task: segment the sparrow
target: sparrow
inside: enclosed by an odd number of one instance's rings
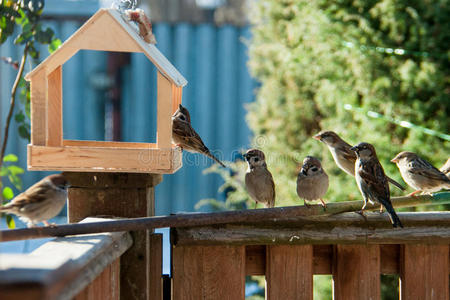
[[[223,163],[210,153],[209,149],[205,146],[202,140],[195,130],[192,128],[191,123],[190,115],[188,110],[180,104],[179,107],[172,117],[172,141],[184,150],[194,153],[200,153],[205,155],[209,157],[218,163],[223,167],[226,167]]]
[[[430,194],[438,191],[442,189],[450,189],[450,179],[443,173],[436,168],[427,161],[412,152],[404,151],[397,154],[390,162],[396,163],[405,182],[415,190],[415,191],[409,195],[412,196],[420,192],[424,192]]]
[[[248,169],[245,176],[245,184],[248,192],[250,196],[255,202],[255,209],[257,204],[258,203],[262,203],[269,208],[274,207],[275,201],[275,186],[272,175],[268,169],[265,160],[265,156],[263,152],[257,149],[250,149],[243,155],[248,164]]]
[[[146,43],[153,44],[157,44],[156,39],[152,32],[152,25],[149,19],[145,13],[142,9],[127,9],[129,10],[125,10],[125,15],[129,21],[132,21],[137,23],[139,30],[139,34],[143,39]]]
[[[307,201],[315,200],[320,199],[324,208],[326,208],[326,204],[322,198],[326,193],[328,189],[329,183],[328,176],[322,167],[320,162],[316,157],[308,156],[303,160],[303,164],[297,178],[297,193],[300,198],[304,199],[305,206],[308,206]]]
[[[371,144],[365,143],[359,143],[359,144],[349,149],[356,153],[357,159],[355,165],[355,178],[359,189],[363,197],[364,204],[360,212],[363,212],[368,200],[370,203],[377,202],[386,208],[394,228],[398,226],[403,227],[403,226],[392,205],[390,198],[390,194],[388,181],[382,166],[377,157],[375,149]]]
[[[57,216],[64,206],[67,198],[67,191],[68,183],[62,174],[55,174],[44,178],[30,187],[25,191],[17,196],[7,204],[0,207],[0,212],[17,215],[23,222],[27,223],[27,227],[32,227],[42,221],[46,226],[50,226],[47,220]]]
[[[355,166],[356,156],[355,152],[351,151],[350,149],[352,146],[340,138],[335,132],[331,131],[323,131],[313,136],[313,138],[322,142],[327,145],[332,155],[334,160],[338,166],[340,168],[348,174],[355,177]],[[393,179],[387,176],[387,180],[392,184],[404,192],[405,188]]]
[[[440,168],[440,171],[445,174],[449,179],[450,177],[450,157],[445,164]]]

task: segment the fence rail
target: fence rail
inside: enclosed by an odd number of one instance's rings
[[[385,216],[374,213],[367,214],[366,220],[351,213],[313,218],[302,217],[274,218],[253,223],[227,224],[211,226],[171,227],[171,289],[163,289],[163,282],[168,283],[162,274],[162,235],[150,233],[150,241],[148,249],[147,290],[148,299],[245,299],[245,280],[247,275],[263,275],[266,279],[266,299],[313,299],[313,275],[332,274],[334,299],[380,299],[380,274],[395,274],[400,276],[400,299],[449,299],[450,213],[399,213],[406,228],[393,229]],[[129,284],[125,269],[131,267],[125,251],[131,247],[133,242],[140,243],[134,233],[112,233],[72,236],[53,240],[28,255],[2,255],[0,262],[0,299],[7,296],[31,299],[119,299],[119,290]],[[328,228],[330,239],[318,241],[312,237],[322,234],[323,228]],[[414,239],[409,239],[411,232],[418,232]],[[354,234],[342,234],[343,228]],[[376,232],[367,234],[364,229]],[[435,235],[437,227],[440,233]],[[360,238],[364,234],[367,240]]]
[[[381,299],[380,274],[398,274],[400,278],[400,299],[449,299],[449,253],[450,236],[444,232],[450,232],[450,224],[445,219],[450,218],[450,213],[428,214],[411,213],[400,215],[405,220],[405,229],[393,229],[386,226],[387,218],[368,216],[369,222],[348,215],[344,216],[340,225],[331,226],[328,232],[331,239],[318,241],[314,236],[320,236],[323,224],[313,222],[307,223],[297,220],[270,220],[256,224],[220,225],[209,227],[175,228],[171,229],[173,281],[173,296],[177,299],[244,299],[245,285],[245,275],[264,275],[266,279],[266,299],[313,299],[313,275],[331,274],[333,278],[333,299]],[[424,224],[418,231],[422,233],[420,238],[409,240],[404,237],[410,235],[409,224]],[[368,234],[363,232],[367,240],[357,238],[364,227],[376,233]],[[343,226],[354,234],[342,234]],[[433,232],[438,226],[441,234],[435,236]],[[183,296],[185,291],[189,291],[189,296]],[[442,217],[441,222],[434,222]]]

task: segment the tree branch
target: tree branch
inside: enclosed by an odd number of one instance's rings
[[[5,154],[9,133],[9,129],[11,122],[15,105],[16,99],[16,94],[20,81],[22,77],[28,52],[29,46],[27,42],[24,49],[23,54],[17,75],[12,88],[11,93],[10,107],[8,113],[4,132],[3,141],[0,154],[0,170],[3,164],[3,158]],[[1,176],[0,178],[0,188],[1,186]]]

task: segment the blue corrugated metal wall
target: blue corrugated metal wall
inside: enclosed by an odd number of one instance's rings
[[[217,27],[210,24],[193,25],[189,24],[154,24],[154,31],[158,42],[157,46],[189,81],[188,85],[183,89],[183,102],[190,110],[194,127],[202,137],[206,145],[224,160],[232,160],[234,152],[248,145],[250,133],[245,122],[245,103],[253,101],[255,85],[247,70],[247,49],[242,40],[250,37],[249,28],[229,26]],[[94,75],[105,71],[106,65],[106,56],[103,52],[81,51],[63,66],[64,138],[104,140],[104,104],[102,92],[94,88],[92,83]],[[130,65],[123,71],[123,81],[121,112],[123,140],[141,142],[155,141],[156,109],[156,75],[154,66],[141,54],[132,54]],[[203,175],[202,171],[211,165],[211,161],[197,154],[184,153],[183,168],[174,175],[164,175],[164,181],[156,188],[156,214],[165,214],[181,211],[192,211],[195,203],[204,198],[219,197],[217,190],[221,183],[220,176],[213,174]],[[2,127],[5,120],[9,103],[9,94],[16,71],[4,64],[0,64],[0,102]],[[12,125],[7,153],[18,153],[22,167],[26,167],[26,142],[18,138],[16,125]],[[81,25],[78,21],[49,22],[62,41],[67,38]],[[0,56],[9,56],[19,60],[19,54],[11,43],[0,46]],[[26,187],[46,174],[42,172],[25,172],[24,181]],[[43,58],[48,55],[45,47],[41,50]],[[27,71],[32,68],[29,63]]]

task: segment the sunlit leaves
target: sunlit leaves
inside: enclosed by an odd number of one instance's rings
[[[14,196],[13,190],[9,187],[4,187],[2,193],[3,199],[7,200],[11,200]]]
[[[57,38],[53,38],[53,39],[49,44],[48,48],[50,53],[52,53],[58,49],[61,45],[62,44],[61,40]]]
[[[3,159],[4,162],[16,162],[18,161],[18,157],[14,154],[7,154],[9,155],[5,155]]]
[[[16,227],[15,222],[12,216],[13,215],[7,215],[6,218],[6,222],[9,229],[14,229]]]

